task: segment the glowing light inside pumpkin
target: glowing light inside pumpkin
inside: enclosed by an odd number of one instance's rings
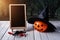
[[[38,26],[38,23],[37,24]]]
[[[43,23],[45,22],[39,21],[35,21],[34,24],[34,28],[38,31],[43,32],[47,30],[47,24]]]

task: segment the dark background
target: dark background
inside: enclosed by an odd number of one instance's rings
[[[38,16],[39,15],[39,11],[40,13],[47,5],[49,10],[49,11],[48,15],[49,13],[48,17],[49,15],[49,20],[60,20],[60,0],[0,0],[0,20],[5,20],[3,21],[8,20],[9,20],[9,4],[26,4],[27,6],[27,16],[26,14],[28,20],[31,16]]]

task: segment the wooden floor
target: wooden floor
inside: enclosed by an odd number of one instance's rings
[[[22,37],[9,35],[8,32],[12,31],[11,30],[9,26],[10,26],[9,21],[0,21],[0,40],[60,40],[60,32],[59,31],[58,32],[46,33],[42,33],[35,30],[34,31],[30,31],[26,33],[27,35],[27,37]],[[60,30],[60,21],[52,21],[54,22],[49,21],[57,27],[58,31],[59,30]]]

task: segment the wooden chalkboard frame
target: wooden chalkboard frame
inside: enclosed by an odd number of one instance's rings
[[[15,29],[25,29],[26,27],[26,4],[9,4],[9,17],[10,23],[10,27],[12,30]],[[11,6],[24,6],[24,10],[25,16],[25,26],[23,27],[11,27]]]

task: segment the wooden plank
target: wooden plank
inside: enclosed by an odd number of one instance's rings
[[[15,37],[11,35],[10,34],[7,40],[15,40]]]
[[[50,40],[60,40],[60,32],[54,32],[52,33],[47,33],[47,35],[49,39]]]
[[[39,32],[35,30],[34,33],[35,36],[35,40],[48,40],[47,34],[45,33]]]
[[[8,28],[5,34],[1,40],[7,40],[9,36],[8,32],[10,31],[10,28]]]
[[[0,21],[0,31],[3,29],[6,23],[5,21]]]
[[[29,31],[28,33],[27,31],[27,40],[34,40],[34,36],[33,31]]]
[[[8,25],[11,25],[9,24],[6,25],[9,27],[7,30],[7,31],[1,40],[13,40],[14,39],[13,36],[8,34],[8,32],[12,32],[10,28]],[[8,21],[7,23],[9,23]],[[5,23],[6,23],[6,22],[5,21]]]
[[[42,32],[40,32],[41,38],[43,40],[49,40],[46,33]]]
[[[1,40],[8,28],[9,24],[8,22],[5,22],[5,25],[3,29],[1,30],[0,35],[0,40]]]
[[[15,36],[15,40],[27,40],[27,37],[23,37]]]
[[[41,40],[42,38],[41,39],[41,34],[36,30],[34,30],[34,34],[35,40]]]
[[[0,31],[4,28],[5,24],[1,23],[3,24],[0,23]]]
[[[13,36],[8,34],[7,32],[9,31],[12,31],[10,29],[7,31],[8,28],[9,27],[9,21],[0,21],[0,25],[1,27],[0,27],[0,40],[59,40],[60,39],[60,32],[54,32],[53,33],[51,32],[51,33],[42,33],[35,30],[34,31],[29,31],[29,32],[27,32],[28,35],[27,35],[27,37],[18,37],[18,36]],[[57,24],[56,25],[60,26],[60,24],[59,25]],[[53,24],[55,25],[53,21]],[[7,31],[7,32],[6,32]]]

